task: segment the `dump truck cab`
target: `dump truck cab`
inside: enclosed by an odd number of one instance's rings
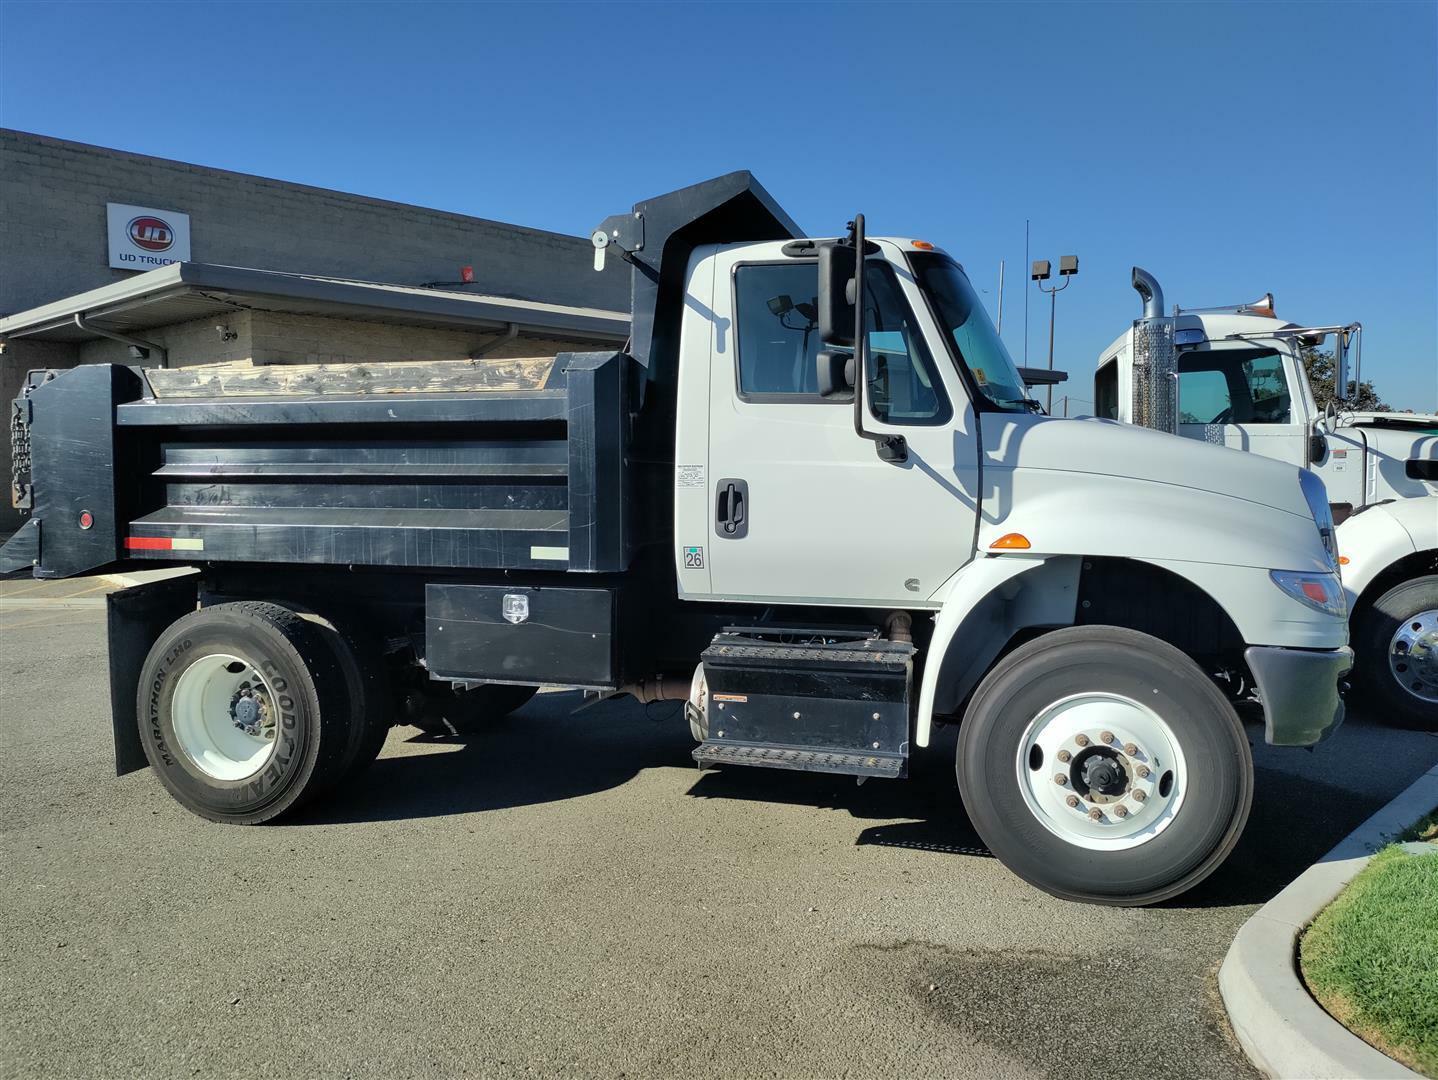
[[[1270,743],[1312,746],[1343,720],[1336,684],[1350,663],[1329,511],[1317,478],[1293,466],[1113,423],[1042,416],[957,260],[924,240],[866,237],[862,214],[838,237],[808,238],[748,173],[736,173],[636,204],[593,231],[596,264],[619,257],[631,266],[631,336],[625,350],[500,361],[342,365],[309,372],[98,366],[38,377],[22,406],[33,523],[0,551],[0,566],[60,577],[134,563],[191,563],[199,574],[119,594],[111,603],[111,684],[118,767],[152,766],[174,796],[203,817],[249,823],[275,819],[363,767],[390,721],[411,718],[415,699],[478,696],[491,716],[516,707],[538,686],[683,702],[700,768],[752,766],[899,780],[941,724],[959,724],[955,779],[972,823],[994,853],[1021,876],[1062,897],[1108,903],[1149,903],[1188,889],[1222,862],[1243,831],[1254,772],[1236,701],[1258,704]]]

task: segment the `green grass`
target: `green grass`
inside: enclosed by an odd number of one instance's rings
[[[1299,966],[1311,992],[1329,1013],[1375,1047],[1430,1077],[1438,1077],[1438,854],[1411,855],[1394,846],[1381,851],[1332,904],[1319,914],[1300,940]],[[1427,827],[1438,828],[1430,814]]]

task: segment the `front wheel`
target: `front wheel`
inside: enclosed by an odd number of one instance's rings
[[[1071,900],[1120,905],[1151,904],[1183,893],[1213,872],[1234,848],[1246,822],[1252,798],[1253,766],[1247,737],[1233,707],[1196,664],[1180,651],[1151,636],[1117,627],[1075,627],[1055,631],[1017,649],[993,668],[975,692],[960,729],[956,763],[960,793],[972,823],[991,851],[1017,875],[1054,895]]]
[[[1354,639],[1359,677],[1376,697],[1382,719],[1394,725],[1426,731],[1438,731],[1438,575],[1427,575],[1395,585],[1376,600],[1362,615],[1355,627]]]

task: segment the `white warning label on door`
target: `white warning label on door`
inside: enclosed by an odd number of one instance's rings
[[[676,485],[681,488],[690,488],[697,487],[702,489],[705,485],[705,466],[701,464],[677,464],[676,469]]]

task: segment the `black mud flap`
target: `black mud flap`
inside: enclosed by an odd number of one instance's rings
[[[111,709],[117,777],[148,766],[140,740],[137,723],[137,700],[141,670],[149,650],[163,631],[183,615],[197,608],[199,575],[191,573],[134,586],[111,593],[106,597]]]

